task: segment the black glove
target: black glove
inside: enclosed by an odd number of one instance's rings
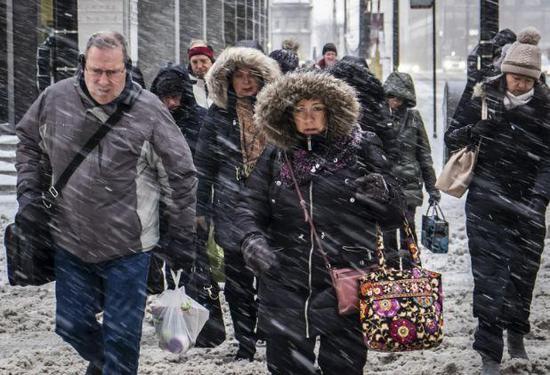
[[[429,192],[429,204],[432,205],[440,202],[441,198],[441,194],[439,190],[435,189]]]
[[[269,272],[274,272],[280,267],[277,257],[270,248],[266,240],[262,235],[255,234],[248,237],[243,243],[241,248],[245,262],[257,275]]]
[[[485,137],[489,136],[497,131],[497,125],[494,121],[490,120],[480,120],[471,128],[471,132],[472,136],[479,137]]]
[[[363,176],[355,180],[355,183],[357,187],[355,194],[355,198],[363,202],[372,203],[387,203],[390,199],[390,190],[382,175],[377,173],[372,173],[365,176]]]
[[[161,246],[160,254],[167,263],[170,268],[175,271],[181,269],[185,269],[193,265],[195,254],[195,247],[196,245],[194,241],[181,238],[170,238],[166,243]]]

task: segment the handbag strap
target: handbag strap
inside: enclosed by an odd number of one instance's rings
[[[102,124],[88,140],[82,148],[73,158],[54,185],[50,186],[47,191],[43,193],[42,200],[46,208],[51,208],[53,204],[72,175],[89,154],[121,118],[123,114],[123,105],[119,104],[115,112],[110,116],[106,122]]]
[[[437,202],[434,202],[428,206],[426,213],[426,216],[430,216],[430,212],[434,213],[432,215],[432,216],[436,216],[440,215],[440,217],[444,220],[446,220],[444,213],[440,206]]]
[[[285,160],[288,165],[290,175],[301,206],[304,214],[305,221],[309,223],[311,232],[324,261],[326,269],[330,271],[332,267],[326,253],[323,248],[321,241],[312,218],[308,211],[307,204],[300,189],[294,174],[293,168],[286,152],[284,154]],[[416,245],[412,231],[406,218],[403,214],[405,232],[407,236],[407,244],[413,263],[420,267],[421,263],[419,255],[419,251]],[[376,253],[378,260],[379,267],[384,270],[386,269],[386,264],[384,254],[383,237],[379,224],[376,227]]]

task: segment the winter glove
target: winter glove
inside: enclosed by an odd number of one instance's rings
[[[377,173],[373,173],[363,176],[355,180],[355,183],[357,187],[355,194],[355,198],[363,202],[370,203],[387,203],[390,199],[390,190],[382,175]]]
[[[265,238],[261,235],[257,234],[253,234],[244,240],[241,248],[245,262],[254,272],[255,274],[259,275],[270,272],[271,273],[275,272],[280,266],[275,254],[271,250]]]
[[[480,120],[471,128],[471,132],[472,136],[477,137],[487,137],[495,133],[497,125],[494,121],[490,120]]]
[[[441,198],[441,193],[436,189],[429,191],[429,204],[432,205],[433,205],[440,202]]]
[[[193,264],[195,255],[195,247],[196,245],[194,241],[182,238],[170,238],[160,249],[160,254],[165,260],[170,268],[175,271],[181,269],[185,269],[189,267]]]

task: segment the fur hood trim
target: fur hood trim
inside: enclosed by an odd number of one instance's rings
[[[292,114],[294,106],[302,99],[321,99],[327,109],[327,138],[329,142],[333,142],[338,138],[349,135],[357,122],[360,111],[360,106],[356,97],[356,91],[343,81],[336,78],[328,73],[312,72],[295,72],[281,77],[265,87],[258,96],[255,108],[255,125],[264,132],[269,142],[284,150],[286,150],[299,145],[304,138],[296,129]]]
[[[224,50],[209,70],[205,78],[209,94],[209,98],[220,108],[227,109],[228,101],[228,91],[230,87],[230,78],[235,71],[240,67],[247,67],[257,72],[263,81],[264,85],[272,81],[281,74],[277,62],[263,54],[263,53],[256,49],[244,47],[231,47]]]

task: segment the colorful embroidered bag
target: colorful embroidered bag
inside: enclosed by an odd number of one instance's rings
[[[407,234],[408,248],[412,258],[413,265],[412,269],[399,270],[386,267],[383,251],[383,245],[379,237],[377,249],[379,268],[360,278],[360,317],[366,345],[371,350],[386,352],[396,352],[429,349],[439,346],[443,339],[443,298],[441,278],[441,274],[421,268],[419,251],[414,241],[409,225],[405,221],[405,230]]]

